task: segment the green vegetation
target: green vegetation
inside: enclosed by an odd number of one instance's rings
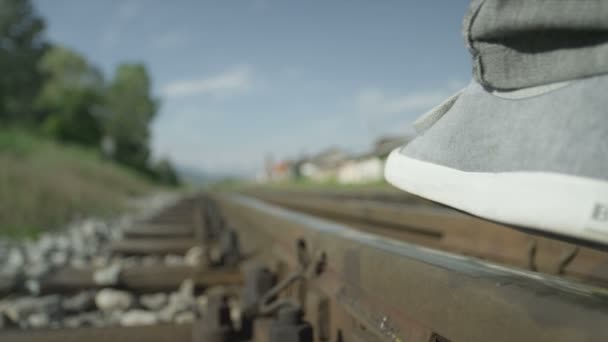
[[[30,236],[64,224],[70,220],[85,215],[107,215],[119,210],[130,197],[143,194],[159,185],[178,185],[179,181],[172,165],[168,160],[154,161],[150,158],[150,139],[149,126],[160,104],[151,94],[151,81],[145,66],[139,63],[122,63],[108,82],[98,68],[76,51],[46,40],[44,19],[38,15],[31,0],[0,0],[0,235],[17,236]]]
[[[43,40],[44,21],[34,13],[33,7],[29,1],[11,0],[0,0],[0,76],[0,118],[4,121],[12,121],[31,122],[36,120],[33,104],[41,86],[43,77],[37,66],[47,47],[47,43]]]
[[[139,64],[123,64],[118,67],[114,80],[109,85],[106,96],[107,112],[104,118],[103,125],[108,137],[113,140],[113,149],[111,153],[116,160],[135,169],[154,177],[154,170],[148,167],[149,153],[149,135],[148,123],[154,118],[158,105],[158,101],[150,96],[151,83],[145,67]]]
[[[34,136],[21,130],[10,129],[0,131],[0,235],[17,237],[32,236],[46,230],[55,228],[75,218],[91,215],[101,216],[114,214],[125,207],[129,198],[142,195],[156,188],[150,183],[144,180],[132,170],[104,159],[93,150],[73,145],[59,144],[53,141]]]
[[[149,126],[159,107],[159,101],[151,95],[151,82],[146,67],[139,63],[124,63],[119,65],[110,81],[106,82],[103,74],[83,56],[69,48],[45,41],[44,21],[36,12],[30,0],[0,0],[0,90],[0,125],[18,126],[38,134],[43,134],[57,141],[80,145],[97,150],[108,158],[133,169],[149,179],[163,184],[178,185],[178,176],[168,160],[151,161],[149,148],[150,138]]]
[[[57,140],[94,147],[98,146],[103,134],[101,127],[100,111],[103,106],[103,82],[102,75],[94,67],[90,66],[84,58],[71,50],[61,47],[52,47],[45,52],[37,67],[46,77],[41,90],[36,99],[36,108],[41,114],[41,128],[45,134]]]

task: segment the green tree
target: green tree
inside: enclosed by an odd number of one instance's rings
[[[12,122],[17,121],[31,121],[35,119],[32,106],[39,89],[42,76],[36,67],[45,50],[46,46],[43,34],[45,25],[43,20],[36,14],[29,0],[0,0],[0,120]]]
[[[101,140],[102,132],[100,117],[103,106],[103,79],[100,72],[86,61],[84,57],[69,49],[55,45],[45,53],[39,64],[39,69],[45,76],[45,81],[36,102],[37,108],[46,114],[42,127],[46,133],[60,140],[74,142],[85,145],[98,146]]]
[[[159,182],[163,184],[174,186],[180,185],[179,179],[177,174],[172,164],[168,160],[164,159],[158,162],[153,168],[155,179]]]
[[[145,172],[152,173],[148,164],[149,160],[149,143],[150,137],[149,126],[156,113],[158,106],[158,102],[151,94],[151,81],[144,65],[126,63],[120,65],[117,69],[115,76],[108,89],[106,98],[107,108],[104,118],[105,133],[113,143],[113,156],[117,161]]]

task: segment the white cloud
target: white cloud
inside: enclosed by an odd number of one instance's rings
[[[249,90],[253,84],[253,74],[250,67],[246,65],[241,65],[230,69],[216,75],[196,79],[178,80],[171,82],[163,88],[163,94],[168,97],[182,97],[194,95],[212,95],[217,96],[228,95]]]

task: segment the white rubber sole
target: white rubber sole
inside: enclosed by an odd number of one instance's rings
[[[385,177],[392,184],[401,189],[422,197],[456,208],[474,215],[496,221],[601,243],[608,244],[608,182],[574,176],[541,172],[507,172],[501,173],[467,172],[407,157],[400,153],[398,148],[390,154],[385,169]]]

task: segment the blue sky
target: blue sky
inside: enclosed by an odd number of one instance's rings
[[[272,0],[194,1],[128,0],[118,1],[66,0],[37,0],[34,4],[47,21],[47,35],[52,40],[77,50],[102,69],[109,79],[118,63],[125,61],[140,61],[146,64],[154,82],[154,93],[162,99],[162,106],[152,126],[154,155],[168,157],[179,164],[215,173],[250,174],[261,168],[266,154],[279,159],[313,154],[331,146],[342,147],[352,152],[365,151],[378,136],[411,132],[410,124],[418,116],[467,83],[470,78],[470,62],[460,31],[462,18],[468,5],[467,0],[425,1],[388,0],[380,1],[288,1]]]

